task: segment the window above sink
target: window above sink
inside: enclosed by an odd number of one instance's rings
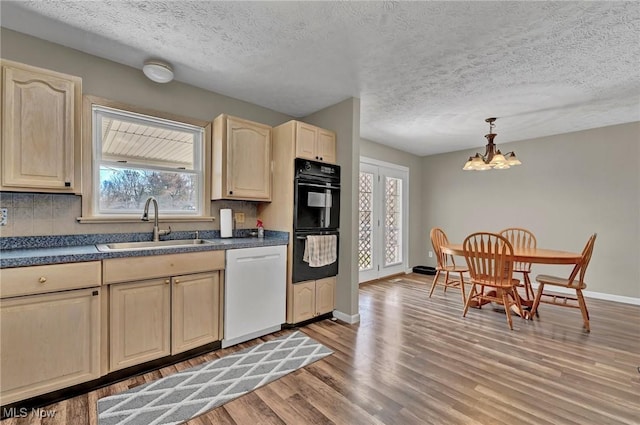
[[[91,164],[83,170],[84,184],[81,222],[138,221],[146,199],[151,196],[158,200],[160,217],[164,220],[177,221],[194,221],[211,220],[208,196],[210,173],[206,166],[210,143],[211,126],[209,122],[184,118],[164,113],[144,109],[90,96],[85,96],[85,136],[85,154],[83,164]]]

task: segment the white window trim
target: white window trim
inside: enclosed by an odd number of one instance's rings
[[[82,188],[82,216],[76,219],[81,223],[106,223],[121,222],[140,223],[140,217],[136,214],[98,214],[97,201],[94,197],[95,184],[94,179],[99,177],[99,163],[94,161],[93,109],[95,105],[102,109],[121,110],[136,114],[150,117],[159,121],[170,121],[184,124],[186,128],[199,127],[203,129],[201,153],[200,158],[202,164],[201,215],[182,214],[178,215],[164,214],[159,217],[164,222],[193,222],[212,221],[210,196],[211,190],[211,122],[188,118],[149,109],[132,106],[119,102],[93,96],[85,95],[83,99],[83,111]]]

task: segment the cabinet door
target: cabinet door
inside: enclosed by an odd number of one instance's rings
[[[318,160],[318,156],[316,152],[317,134],[317,127],[300,122],[296,122],[296,157],[300,158],[304,158],[312,160]]]
[[[320,161],[328,163],[335,164],[336,162],[336,140],[335,133],[322,129],[318,129],[317,150],[317,154]]]
[[[168,278],[110,285],[110,371],[120,369],[162,357],[170,354],[170,279]]]
[[[335,307],[335,295],[336,277],[330,277],[322,279],[316,281],[315,294],[315,307],[316,315],[324,314],[333,311]]]
[[[173,277],[172,292],[172,336],[171,351],[172,355],[215,341],[219,339],[218,326],[220,299],[220,289],[219,272],[208,273]]]
[[[306,320],[310,319],[315,316],[315,281],[307,281],[309,282],[298,283],[293,285],[293,323],[297,323]]]
[[[2,404],[7,404],[98,378],[100,374],[100,288],[67,291],[43,295],[34,295],[0,300],[0,317],[2,354],[0,358],[0,379]]]
[[[227,118],[227,194],[229,198],[233,198],[253,200],[271,200],[271,129],[267,126],[240,119]]]
[[[76,118],[79,106],[81,85],[78,79],[66,79],[55,73],[3,66],[2,116],[2,187],[67,192],[74,192],[75,185],[74,170],[74,153],[75,138],[79,136],[79,122]]]

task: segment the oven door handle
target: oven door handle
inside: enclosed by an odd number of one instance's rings
[[[339,236],[339,232],[335,231],[328,231],[326,232],[317,232],[312,234],[301,236],[296,236],[296,239],[299,240],[306,240],[307,238],[307,236],[326,235],[334,235]]]
[[[340,187],[328,185],[315,184],[307,183],[298,183],[298,186],[312,187],[325,189],[340,190]]]

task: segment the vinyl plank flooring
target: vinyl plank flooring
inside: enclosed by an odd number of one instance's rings
[[[263,424],[312,425],[428,424],[511,425],[632,425],[640,422],[640,307],[598,300],[588,299],[592,330],[590,334],[583,333],[580,311],[545,305],[540,306],[540,317],[528,322],[514,316],[514,331],[508,329],[504,312],[489,305],[470,311],[464,319],[459,291],[436,289],[432,298],[427,297],[431,284],[431,277],[412,274],[362,284],[360,288],[360,323],[353,325],[327,320],[306,325],[300,330],[333,350],[334,354],[189,421],[187,425],[259,425]],[[12,418],[2,421],[2,425],[97,425],[96,400],[275,338],[289,331],[284,331],[217,351],[111,385],[72,399],[44,407],[45,412],[56,412],[55,418]]]

